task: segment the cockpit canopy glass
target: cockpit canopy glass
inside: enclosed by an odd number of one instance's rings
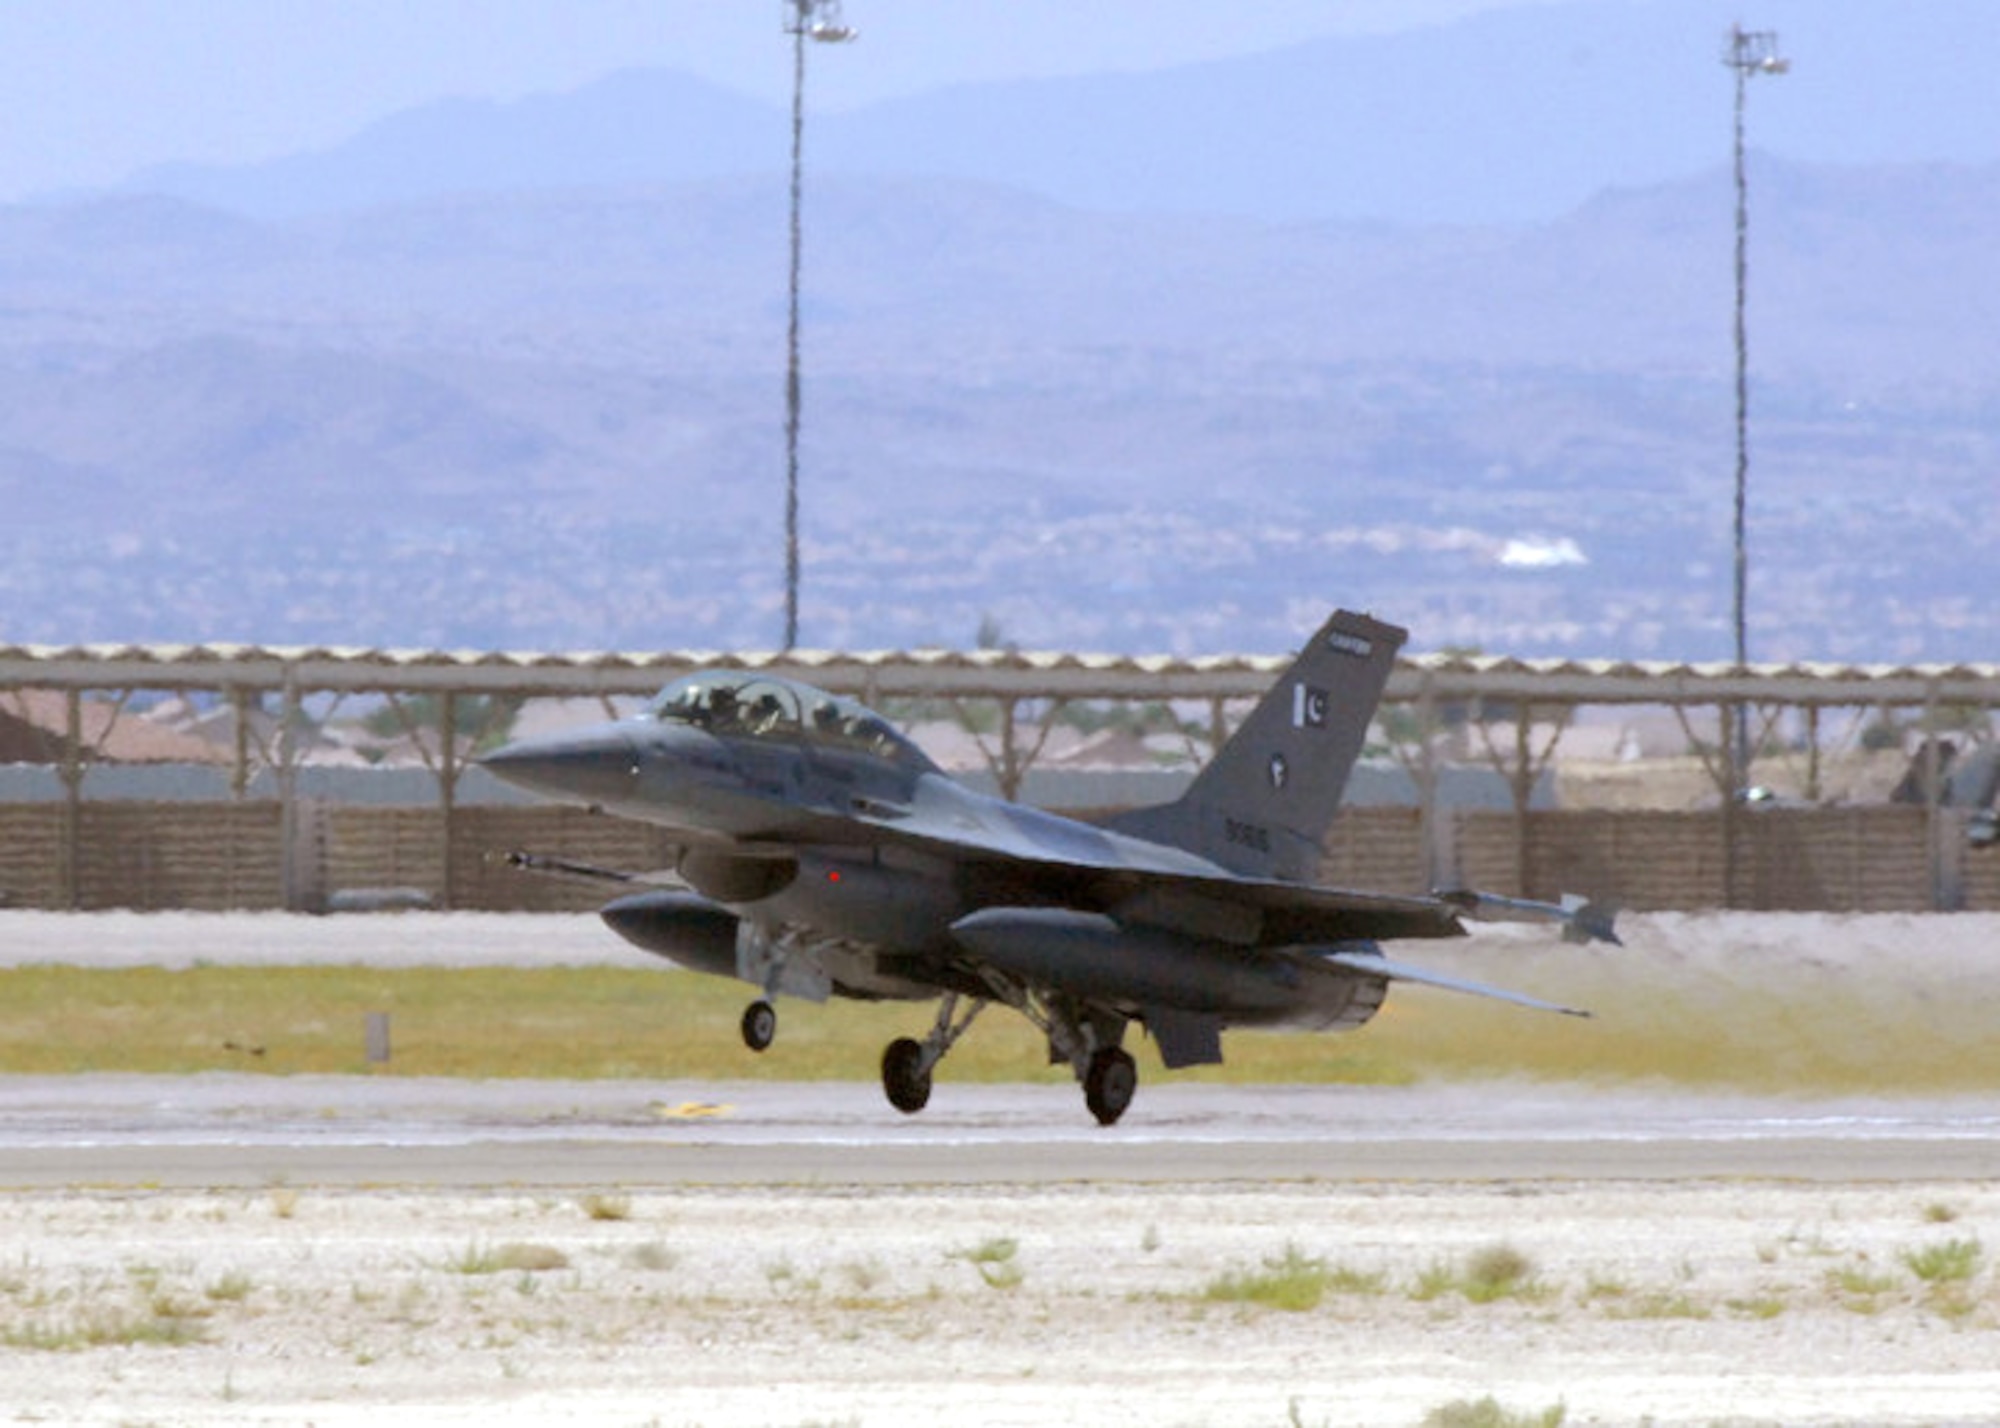
[[[880,716],[856,702],[775,677],[714,670],[686,676],[666,686],[650,704],[647,718],[689,724],[715,733],[804,743],[878,757],[916,770],[935,771],[935,765],[921,750]]]

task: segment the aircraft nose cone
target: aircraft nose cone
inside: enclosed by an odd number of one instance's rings
[[[515,741],[476,760],[479,765],[506,782],[543,796],[594,803],[615,799],[626,792],[638,768],[636,748],[623,731],[606,727]]]

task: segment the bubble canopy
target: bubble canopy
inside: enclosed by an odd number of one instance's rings
[[[800,683],[768,675],[721,671],[691,674],[666,685],[649,705],[644,718],[699,727],[715,734],[796,742],[884,759],[915,770],[933,772],[937,767],[917,746],[876,713],[861,704]]]

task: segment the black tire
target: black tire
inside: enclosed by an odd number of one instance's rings
[[[885,1094],[892,1105],[904,1114],[914,1114],[926,1108],[931,1092],[932,1080],[930,1070],[925,1064],[924,1047],[911,1038],[899,1038],[886,1048],[882,1062],[882,1077]]]
[[[777,1027],[777,1013],[772,1004],[765,1000],[758,1000],[746,1008],[741,1021],[741,1032],[744,1043],[751,1051],[762,1053],[774,1043]]]
[[[1103,1048],[1093,1054],[1084,1080],[1087,1107],[1102,1126],[1114,1125],[1129,1107],[1137,1088],[1138,1076],[1135,1060],[1119,1048]]]

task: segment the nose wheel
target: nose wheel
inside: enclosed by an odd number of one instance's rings
[[[777,1026],[777,1014],[773,1005],[767,1000],[758,1000],[750,1005],[743,1014],[740,1028],[743,1041],[751,1051],[760,1053],[768,1049],[774,1042]]]

